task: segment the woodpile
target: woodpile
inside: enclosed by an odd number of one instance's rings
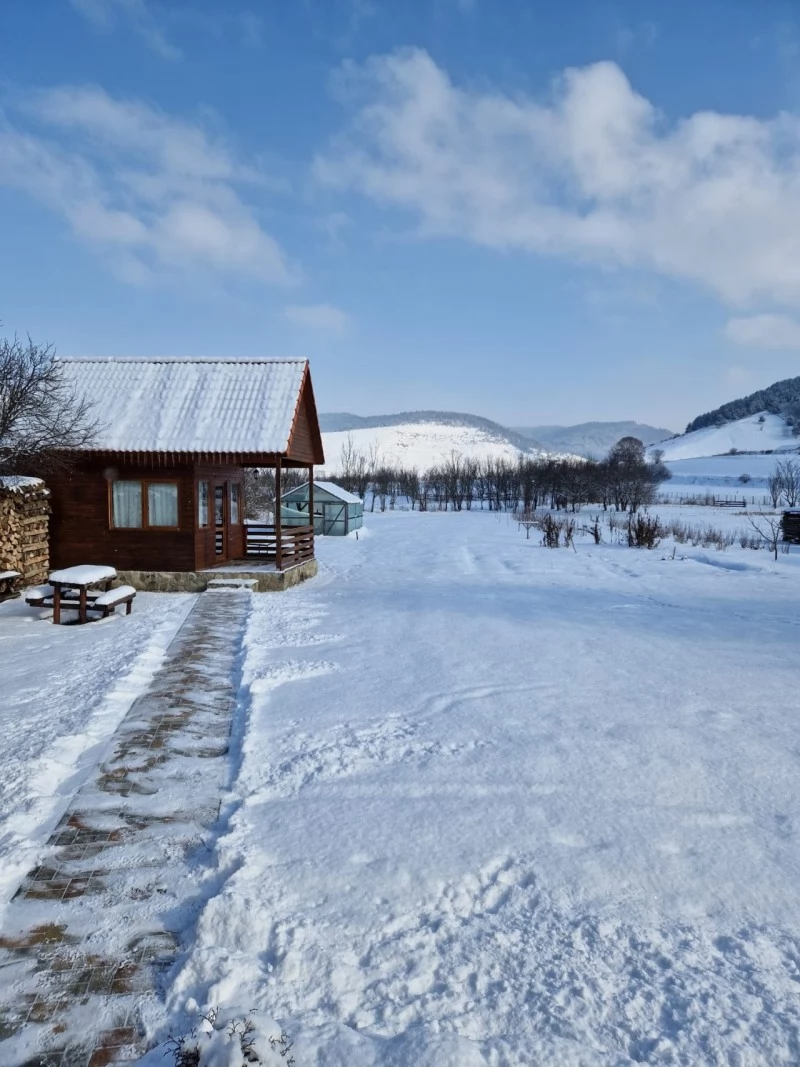
[[[0,571],[15,570],[22,574],[21,585],[43,584],[47,579],[49,571],[49,550],[48,519],[50,511],[49,492],[39,479],[15,477],[0,477]]]

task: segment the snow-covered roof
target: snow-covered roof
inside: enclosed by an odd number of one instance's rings
[[[363,503],[362,499],[339,486],[336,483],[328,481],[320,481],[315,479],[313,485],[318,489],[327,493],[343,502],[360,504]],[[307,487],[309,483],[306,482],[296,488],[282,494],[282,499],[291,496],[297,495],[299,492]]]
[[[307,360],[227,359],[177,359],[84,358],[59,360],[66,383],[93,405],[92,413],[101,426],[98,434],[89,447],[94,450],[129,452],[176,452],[283,453],[287,450],[307,364]]]

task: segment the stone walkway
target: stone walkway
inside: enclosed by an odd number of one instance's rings
[[[94,777],[79,790],[51,837],[45,860],[27,876],[9,907],[0,943],[0,1063],[5,1067],[99,1067],[132,1063],[146,1051],[141,1034],[158,1024],[164,977],[177,958],[181,932],[190,926],[204,897],[209,855],[219,814],[221,790],[228,778],[228,743],[236,697],[236,680],[249,593],[217,592],[202,594],[168,650],[167,659],[145,695],[136,700],[111,741]]]

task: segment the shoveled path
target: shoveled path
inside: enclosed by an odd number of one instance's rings
[[[229,776],[228,745],[236,699],[240,649],[251,594],[227,591],[202,594],[170,646],[166,661],[146,693],[136,700],[111,741],[95,776],[79,790],[51,837],[46,859],[27,876],[9,907],[0,940],[0,1063],[7,1067],[103,1067],[134,1062],[145,1050],[142,1034],[158,1021],[162,979],[180,952],[180,937],[204,899],[208,852],[219,816],[221,791]]]

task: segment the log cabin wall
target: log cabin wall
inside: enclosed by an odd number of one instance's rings
[[[116,463],[103,460],[85,460],[69,471],[51,478],[51,566],[59,568],[87,562],[106,563],[122,570],[193,571],[244,555],[244,528],[243,467],[200,463],[165,466],[153,459],[142,463]],[[174,482],[178,487],[178,527],[174,529],[156,528],[114,529],[111,524],[110,485],[115,480]],[[224,554],[216,553],[216,528],[214,522],[214,492],[217,487],[223,488],[225,507]],[[209,483],[209,521],[207,526],[199,527],[198,484],[201,480]],[[233,483],[240,486],[239,523],[231,523],[230,487]]]
[[[58,568],[87,563],[106,564],[125,570],[190,571],[194,568],[195,512],[193,465],[161,466],[154,462],[129,463],[87,458],[68,471],[50,477],[48,481],[51,491],[51,566]],[[173,482],[178,485],[178,527],[174,529],[111,528],[110,485],[115,479],[137,481],[147,480]]]
[[[315,462],[315,454],[311,428],[306,399],[302,398],[295,421],[291,444],[291,459],[295,461],[311,464]]]
[[[127,463],[104,459],[85,459],[68,471],[51,477],[51,567],[58,568],[89,562],[113,565],[120,570],[168,571],[190,572],[244,556],[244,469],[238,466],[197,463],[163,466],[153,457],[141,463]],[[175,529],[155,528],[113,528],[111,523],[110,486],[114,480],[173,482],[178,486],[178,525]],[[224,491],[225,524],[223,555],[216,552],[217,530],[214,523],[214,492],[218,486]],[[198,484],[201,480],[209,483],[209,523],[204,527],[199,526]],[[239,523],[231,523],[231,484],[239,485]]]

